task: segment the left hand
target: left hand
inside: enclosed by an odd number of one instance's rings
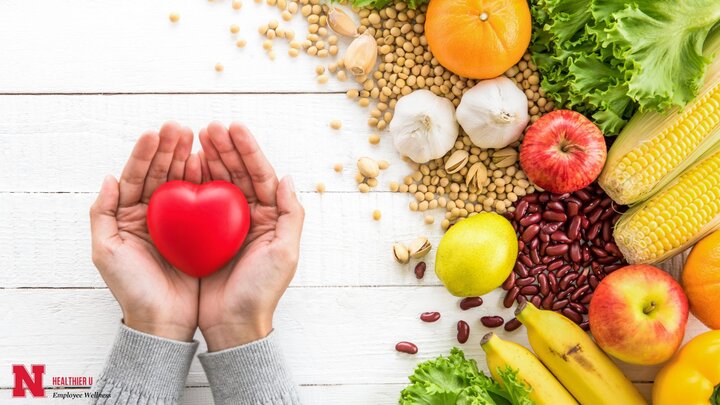
[[[233,347],[265,337],[272,331],[273,314],[280,299],[294,275],[298,260],[300,239],[304,217],[304,210],[297,198],[291,179],[287,177],[279,182],[272,167],[265,157],[248,129],[241,124],[233,123],[228,129],[218,123],[211,123],[205,130],[201,130],[199,135],[203,150],[201,154],[203,181],[214,180],[229,181],[238,186],[245,195],[251,208],[251,227],[243,247],[236,258],[224,268],[200,281],[200,290],[198,323],[211,352]]]

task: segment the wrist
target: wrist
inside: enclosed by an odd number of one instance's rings
[[[245,344],[267,337],[272,330],[272,320],[254,320],[250,321],[244,320],[233,320],[216,324],[203,328],[201,326],[201,331],[206,341],[209,352],[215,352],[239,346]]]
[[[124,324],[130,328],[143,333],[172,340],[186,342],[192,342],[195,331],[194,328],[190,328],[172,323],[149,321],[134,318],[131,316],[125,316],[123,320]]]

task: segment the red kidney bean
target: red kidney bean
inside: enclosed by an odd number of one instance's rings
[[[531,261],[534,265],[537,265],[541,263],[541,258],[540,260],[539,252],[537,248],[535,248],[530,251],[530,255]]]
[[[590,285],[584,285],[580,287],[578,287],[576,291],[572,293],[571,298],[572,301],[577,301],[586,293],[591,289]]]
[[[531,276],[535,276],[547,270],[547,266],[545,265],[539,265],[530,270],[529,275]]]
[[[606,252],[613,256],[618,257],[622,256],[622,254],[616,244],[612,242],[607,242],[603,247]]]
[[[582,252],[583,262],[587,262],[591,261],[592,257],[589,247],[587,245],[582,247]]]
[[[546,193],[544,193],[540,195],[538,201],[541,203],[547,203],[550,199],[550,195]]]
[[[400,341],[402,342],[397,343],[395,347],[396,351],[405,353],[410,354],[415,354],[419,351],[416,345],[410,342]]]
[[[566,214],[562,212],[550,211],[546,211],[542,213],[542,218],[548,221],[559,222],[564,222],[568,219]]]
[[[519,254],[518,256],[518,260],[519,260],[527,267],[531,267],[533,266],[533,262],[532,261],[528,256],[523,254]]]
[[[528,207],[528,213],[536,213],[540,211],[540,206],[536,204],[532,204],[532,202]]]
[[[525,199],[523,199],[517,204],[515,208],[516,208],[514,215],[515,222],[516,221],[520,221],[524,216],[527,212],[528,206],[529,206],[529,202]]]
[[[417,263],[414,269],[414,272],[417,279],[422,279],[424,276],[426,269],[426,263],[423,261]]]
[[[563,224],[562,222],[551,222],[542,226],[541,233],[546,234],[551,234],[557,231]]]
[[[582,257],[580,245],[578,241],[576,241],[571,244],[569,249],[569,253],[571,260],[575,263],[579,263],[582,261]]]
[[[608,254],[606,251],[601,248],[597,246],[591,246],[590,249],[592,253],[595,257],[603,258],[608,256]]]
[[[562,300],[558,300],[553,303],[551,309],[555,311],[563,308],[568,305],[569,301],[568,299],[560,299]]]
[[[569,243],[573,241],[563,232],[561,231],[556,231],[551,235],[551,239],[554,241],[562,243]]]
[[[546,250],[547,254],[551,256],[559,256],[564,254],[568,252],[569,247],[565,244],[560,244],[562,245],[557,245],[549,246]]]
[[[585,285],[586,283],[589,271],[587,268],[586,268],[581,271],[579,276],[576,281],[576,285]]]
[[[548,276],[543,273],[539,273],[537,277],[538,284],[540,288],[540,293],[545,296],[549,293],[550,289],[548,282]]]
[[[477,307],[481,306],[483,303],[483,301],[481,297],[467,297],[461,300],[459,305],[462,310],[466,310]],[[514,276],[513,272],[510,276]]]
[[[590,227],[586,235],[586,239],[591,240],[595,239],[598,235],[601,229],[602,225],[601,223],[597,223]]]
[[[541,261],[544,265],[548,265],[549,264],[555,260],[555,258],[549,256],[545,256],[543,257],[542,257]],[[541,254],[542,252],[542,244],[541,246]]]
[[[584,201],[584,202],[589,200],[592,198],[590,194],[586,191],[581,189],[574,192],[574,195],[578,197],[580,200]]]
[[[540,308],[542,304],[541,301],[541,297],[537,296],[532,296],[530,299],[530,300],[534,306]]]
[[[538,293],[539,292],[539,288],[537,286],[533,285],[526,285],[520,289],[520,294],[527,295],[533,295]]]
[[[535,282],[535,277],[534,277],[528,276],[530,277],[521,278],[516,280],[515,285],[521,287],[528,285],[529,285]]]
[[[583,319],[582,315],[567,307],[566,307],[564,308],[563,308],[561,313],[568,318],[577,324],[579,324]]]
[[[585,205],[582,210],[583,214],[587,214],[594,210],[597,205],[601,202],[601,198],[596,198],[591,201],[585,204]]]
[[[532,204],[538,202],[538,200],[539,194],[535,193],[536,194],[531,194],[523,198],[523,200],[525,200]]]
[[[552,308],[553,302],[555,297],[554,294],[550,293],[551,294],[546,295],[541,304],[543,309],[544,309],[548,310]]]
[[[516,318],[514,318],[505,323],[504,328],[505,330],[509,332],[513,331],[517,329],[522,325],[520,321]]]
[[[572,270],[572,266],[568,265],[565,265],[559,269],[556,273],[556,275],[558,278],[562,278],[563,277],[569,272]]]
[[[570,196],[570,194],[568,193],[565,193],[561,194],[551,194],[550,196],[550,200],[553,201],[560,201],[564,200]]]
[[[558,285],[556,276],[552,273],[548,273],[548,283],[550,287],[550,289],[553,293],[557,293],[558,291]]]
[[[520,226],[527,227],[531,225],[536,224],[541,220],[542,216],[541,214],[536,212],[529,215],[527,215],[522,219],[519,222]]]
[[[528,271],[526,267],[522,263],[518,262],[517,261],[514,267],[514,270],[517,275],[521,277],[527,277],[528,273]]]
[[[604,265],[603,271],[607,274],[608,274],[621,268],[625,266],[622,264],[611,264],[613,265],[605,266]]]
[[[579,276],[578,273],[569,273],[566,275],[560,280],[559,285],[561,290],[567,290],[571,282],[572,283]]]
[[[588,215],[588,219],[592,225],[593,224],[598,223],[602,214],[603,210],[601,207],[598,207]]]
[[[606,208],[612,205],[613,204],[613,200],[608,196],[604,197],[600,203],[600,205],[601,207]]]
[[[565,208],[562,203],[558,200],[559,201],[552,201],[547,203],[546,207],[551,210],[563,213],[565,212]]]
[[[580,212],[580,208],[581,206],[579,202],[572,201],[568,201],[567,204],[567,215],[570,217],[576,217]]]
[[[609,256],[611,257],[600,257],[596,258],[596,261],[601,264],[604,265],[614,264],[617,260],[617,258],[615,257]]]
[[[593,293],[589,293],[582,297],[581,301],[580,299],[581,304],[586,305],[590,303],[592,299],[593,295]]]
[[[588,321],[584,321],[579,324],[579,325],[584,331],[588,331],[590,328],[589,323]]]
[[[503,290],[508,290],[515,284],[516,278],[516,273],[511,271],[509,275],[506,279],[502,285]]]
[[[610,225],[610,223],[605,221],[611,218],[614,214],[615,210],[611,207],[604,209],[601,216],[600,215],[600,220],[605,222],[609,224],[607,225]]]
[[[541,232],[538,236],[541,242],[545,242],[546,243],[550,241],[550,237],[547,233],[543,233],[541,230]]]
[[[549,241],[543,241],[540,246],[539,253],[542,257],[541,261],[543,261],[545,258],[554,259],[554,258],[550,256],[546,256],[547,252],[547,247],[551,245],[550,244]],[[545,235],[546,237],[548,236],[546,235]]]
[[[586,307],[582,305],[575,302],[570,302],[568,305],[568,307],[581,314],[583,314],[587,313],[587,311]]]
[[[529,226],[522,232],[521,238],[524,242],[529,243],[532,241],[536,240],[535,238],[539,232],[541,227],[537,224],[533,224]]]
[[[577,216],[574,216],[571,221],[568,227],[568,237],[573,240],[579,239],[580,235],[581,225],[582,221],[581,217]]]
[[[504,321],[504,319],[500,316],[484,316],[480,319],[482,324],[486,327],[491,328],[499,327],[499,326],[503,325]]]
[[[588,219],[585,216],[581,216],[581,227],[583,230],[587,230],[587,229],[590,225],[590,223]]]
[[[535,238],[529,243],[528,248],[530,250],[535,250],[539,248],[540,243],[539,239]]]
[[[548,265],[548,270],[550,271],[554,271],[558,269],[563,266],[563,261],[562,259],[558,259],[553,261]]]
[[[457,324],[457,341],[461,344],[462,344],[466,343],[469,337],[470,332],[470,328],[468,324],[468,323],[463,320],[459,320]]]
[[[441,315],[439,312],[425,312],[420,315],[420,319],[425,322],[434,322],[440,319]]]
[[[509,290],[504,299],[503,304],[506,308],[508,308],[512,307],[513,303],[518,295],[519,293],[520,288],[516,286],[514,286]]]

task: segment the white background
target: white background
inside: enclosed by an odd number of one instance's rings
[[[172,118],[197,130],[212,120],[242,120],[253,130],[279,174],[293,174],[307,212],[299,270],[276,315],[276,327],[300,391],[308,404],[394,404],[416,362],[445,354],[455,344],[455,324],[460,318],[470,322],[472,334],[463,349],[484,368],[486,362],[477,342],[487,330],[479,322],[480,316],[500,314],[511,319],[511,311],[502,308],[500,291],[489,294],[483,307],[463,313],[434,276],[431,253],[425,280],[415,280],[411,265],[401,267],[392,260],[390,244],[425,234],[436,245],[441,235],[438,224],[423,225],[421,215],[407,210],[409,195],[387,193],[387,184],[409,173],[385,133],[379,146],[368,145],[367,112],[346,99],[344,92],[351,83],[316,84],[314,68],[321,60],[304,55],[294,60],[287,56],[287,43],[276,39],[277,60],[271,61],[262,49],[257,27],[273,18],[280,20],[278,9],[245,0],[241,12],[232,11],[229,1],[184,0],[65,0],[3,0],[0,9],[0,402],[10,402],[11,364],[47,363],[46,386],[51,376],[99,374],[120,320],[120,310],[90,261],[88,209],[105,173],[118,175],[139,133]],[[378,192],[359,194],[354,186],[355,160],[364,155],[391,161],[392,167],[381,175]],[[204,404],[212,402],[205,375],[195,360],[188,377],[185,404]],[[658,367],[621,366],[647,396]],[[421,349],[416,357],[394,352],[394,344],[401,340],[415,341]],[[424,311],[442,311],[443,318],[433,325],[420,322],[417,316]],[[691,316],[686,339],[706,330]],[[304,36],[304,22],[298,14],[291,23],[300,38]],[[502,336],[527,344],[524,329]],[[683,261],[678,258],[664,266],[677,276]],[[342,119],[343,129],[337,132],[327,126],[332,119]],[[318,181],[325,182],[328,191],[322,195],[313,192]],[[180,13],[179,24],[168,23],[169,12]],[[239,36],[230,35],[229,26],[235,22],[241,27]],[[238,37],[249,41],[244,50],[233,46]],[[381,222],[370,219],[374,208],[383,211]],[[336,161],[346,165],[341,175],[331,169]],[[218,61],[226,67],[220,75],[212,69]]]

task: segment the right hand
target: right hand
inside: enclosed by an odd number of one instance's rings
[[[199,157],[191,154],[193,134],[189,128],[183,128],[175,123],[165,123],[159,133],[147,132],[138,140],[118,182],[113,176],[106,176],[97,199],[90,209],[92,236],[92,255],[94,263],[122,309],[124,322],[127,326],[145,333],[180,341],[191,341],[197,326],[199,281],[175,269],[161,256],[152,243],[146,224],[146,212],[150,197],[157,187],[170,180],[184,180],[196,183],[201,182],[201,170]]]

